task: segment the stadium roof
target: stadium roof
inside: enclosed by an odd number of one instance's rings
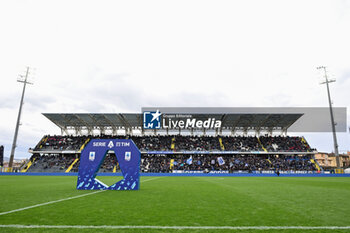
[[[142,129],[143,123],[142,113],[43,113],[43,115],[63,130],[72,129],[79,130],[84,128],[89,130],[98,129]],[[200,113],[193,114],[189,113],[194,118],[201,120],[205,120],[209,118],[214,118],[222,121],[221,129],[243,129],[241,130],[279,129],[285,131],[303,115],[302,113],[245,113],[241,114],[235,113],[227,113],[229,114],[222,113],[204,114]],[[181,117],[176,118],[181,120]]]

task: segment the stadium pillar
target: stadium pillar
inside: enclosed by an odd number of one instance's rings
[[[19,109],[16,125],[11,151],[9,163],[9,168],[12,170],[15,151],[17,140],[18,132],[20,124],[20,120],[21,116],[23,103],[26,86],[26,84],[33,84],[29,82],[28,83],[29,69],[31,68],[27,67],[25,77],[24,75],[24,80],[20,79],[16,80],[19,82],[21,82],[23,83],[23,87],[21,99]]]
[[[0,146],[0,169],[3,165],[3,157],[4,147],[2,146]]]
[[[325,81],[320,84],[326,84],[328,97],[330,113],[332,130],[333,136],[334,147],[334,151],[336,158],[336,160],[337,168],[340,169],[340,161],[338,147],[336,133],[334,118],[332,106],[332,104],[329,87],[329,83],[334,82],[336,81],[334,80],[330,80],[328,79],[326,67],[322,66],[321,67],[317,67],[317,69],[323,69],[324,71],[324,73]]]
[[[88,135],[93,135],[93,128],[92,127],[88,127]]]
[[[259,128],[255,130],[255,136],[258,137],[259,137],[260,133],[260,130],[262,129]]]

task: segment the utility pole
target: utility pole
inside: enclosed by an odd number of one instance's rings
[[[19,109],[16,126],[11,151],[9,163],[9,169],[12,170],[14,157],[17,141],[18,132],[20,124],[20,120],[21,116],[23,103],[26,86],[26,84],[34,84],[29,82],[28,81],[29,72],[30,68],[28,66],[26,69],[26,74],[23,76],[22,74],[17,80],[17,82],[19,82],[23,83],[23,87],[21,99]]]
[[[330,112],[331,121],[333,136],[334,147],[334,151],[336,158],[336,164],[338,169],[340,169],[340,161],[338,147],[337,139],[336,135],[336,131],[335,127],[336,123],[334,122],[334,118],[332,104],[329,87],[329,83],[335,82],[337,80],[333,79],[329,80],[327,74],[327,72],[326,67],[322,66],[316,68],[319,69],[323,69],[324,71],[324,73],[325,81],[324,81],[319,84],[326,84],[328,97]]]

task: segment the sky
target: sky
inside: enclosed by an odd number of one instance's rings
[[[24,73],[27,66],[32,67],[30,79],[34,84],[27,87],[15,158],[29,158],[28,148],[36,145],[44,134],[60,134],[60,129],[44,117],[41,113],[99,113],[140,112],[142,107],[160,106],[165,107],[328,107],[325,85],[320,85],[323,75],[316,67],[327,66],[329,77],[337,80],[330,85],[334,107],[349,107],[350,71],[349,57],[350,51],[350,1],[338,0],[311,0],[307,1],[295,0],[227,0],[166,0],[132,1],[44,0],[0,0],[0,81],[0,144],[5,145],[5,157],[10,154],[22,88],[22,84],[17,82],[17,78]],[[331,133],[316,134],[303,134],[311,145],[321,151],[331,152],[333,147]],[[348,133],[338,133],[340,152],[350,150],[350,137]]]

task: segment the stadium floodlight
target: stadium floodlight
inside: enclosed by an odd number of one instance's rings
[[[330,112],[331,121],[333,136],[334,147],[334,151],[336,158],[336,160],[337,168],[340,169],[340,161],[338,147],[337,139],[336,135],[336,131],[335,127],[336,123],[334,121],[334,117],[333,113],[332,104],[329,87],[329,83],[335,82],[337,80],[333,79],[328,79],[327,72],[327,70],[325,66],[319,66],[321,67],[317,67],[317,69],[323,69],[324,71],[324,73],[325,81],[324,81],[319,84],[326,84],[327,89],[328,97]]]
[[[25,75],[20,75],[20,76],[17,80],[17,82],[19,82],[23,83],[23,87],[21,99],[19,109],[16,125],[11,151],[9,163],[9,169],[11,169],[12,171],[14,157],[17,141],[18,132],[20,124],[20,120],[21,116],[23,103],[26,86],[26,84],[34,84],[30,82],[29,83],[28,79],[30,72],[30,67],[28,67],[27,66]]]

